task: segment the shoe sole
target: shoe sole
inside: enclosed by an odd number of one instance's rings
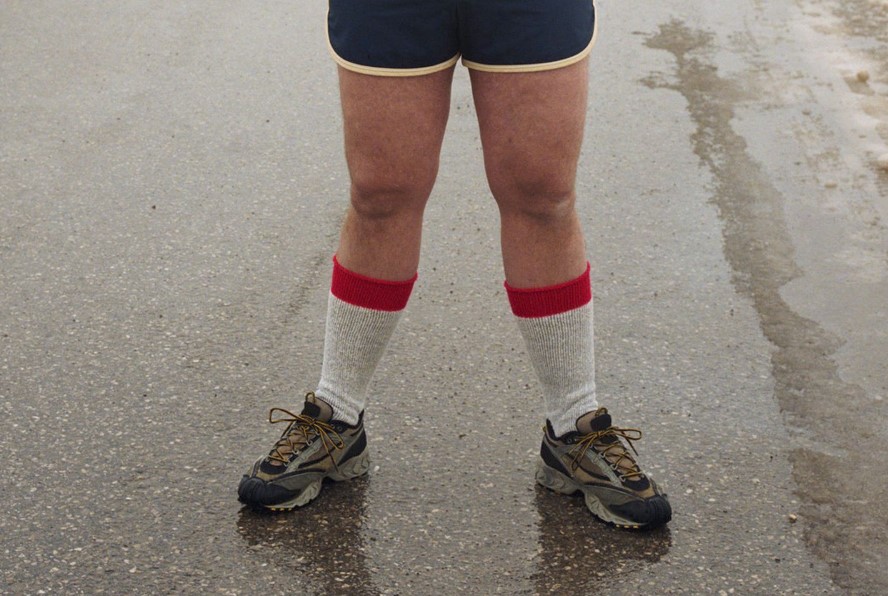
[[[580,492],[584,495],[585,503],[590,512],[603,521],[619,528],[630,529],[642,529],[650,527],[650,524],[641,524],[619,516],[608,509],[598,498],[594,493],[592,488],[581,484],[549,466],[543,460],[539,460],[535,478],[539,484],[553,491],[561,494],[570,495]]]
[[[369,471],[370,463],[368,449],[353,458],[339,467],[338,472],[335,468],[329,473],[321,476],[307,486],[291,500],[271,505],[262,505],[266,509],[277,512],[288,511],[305,506],[317,497],[321,491],[324,478],[339,482],[356,478],[365,474]]]

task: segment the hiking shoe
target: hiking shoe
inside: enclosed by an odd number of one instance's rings
[[[312,393],[308,393],[301,414],[294,414],[282,408],[272,408],[269,413],[269,423],[288,422],[288,426],[268,454],[255,463],[248,474],[243,477],[238,487],[239,500],[248,505],[276,510],[288,510],[305,505],[318,495],[325,477],[339,482],[365,474],[370,467],[362,413],[357,424],[353,426],[333,419],[332,407]]]
[[[651,528],[670,522],[672,513],[666,494],[660,491],[655,482],[644,474],[627,448],[626,442],[635,454],[633,442],[642,438],[641,430],[613,427],[611,417],[604,407],[579,417],[576,430],[556,438],[551,422],[547,421],[536,478],[538,483],[554,491],[565,494],[583,493],[587,507],[595,516],[618,527],[637,528]]]

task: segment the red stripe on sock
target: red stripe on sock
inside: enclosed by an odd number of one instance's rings
[[[348,270],[340,264],[334,254],[333,261],[334,265],[331,288],[331,292],[339,299],[352,305],[375,310],[395,312],[405,308],[417,277],[416,273],[411,279],[404,281],[391,281],[374,279]]]
[[[539,288],[517,288],[510,286],[506,281],[505,286],[513,313],[517,316],[524,318],[536,318],[554,315],[576,309],[589,303],[592,299],[590,271],[590,265],[587,261],[587,266],[585,272],[577,278],[557,285]]]

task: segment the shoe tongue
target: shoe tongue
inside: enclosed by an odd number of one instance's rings
[[[303,408],[301,413],[306,416],[325,422],[329,422],[333,416],[333,411],[331,406],[326,402],[320,398],[311,393],[306,396]]]
[[[301,426],[294,422],[285,430],[272,452],[277,452],[282,456],[287,457],[304,447],[309,439],[297,430]],[[329,422],[333,415],[332,407],[327,403],[310,392],[306,397],[301,414],[323,422]],[[262,464],[262,470],[271,473],[277,473],[280,467],[287,465],[274,459],[266,458]]]
[[[602,407],[597,410],[581,416],[576,423],[579,434],[587,434],[608,429],[612,426],[612,419],[606,408]],[[633,459],[622,443],[619,448],[615,447],[605,448],[607,461],[619,468],[620,473],[627,474],[634,474],[638,469]],[[596,439],[595,445],[600,446],[621,442],[616,435],[608,434]],[[634,480],[646,482],[643,475]]]
[[[604,430],[612,426],[612,420],[605,407],[601,407],[578,418],[576,422],[576,426],[579,433],[583,435],[598,431]],[[607,437],[614,439],[614,437]]]

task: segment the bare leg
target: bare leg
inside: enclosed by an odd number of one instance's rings
[[[452,70],[418,77],[392,78],[359,74],[339,68],[345,138],[345,152],[351,180],[350,205],[343,227],[337,252],[338,266],[334,266],[326,320],[323,364],[316,396],[329,405],[339,420],[355,425],[366,405],[369,383],[410,295],[419,259],[423,211],[437,174],[439,154],[448,114]]]
[[[448,117],[453,69],[417,77],[379,77],[355,73],[339,67],[339,76],[344,122],[345,152],[351,179],[351,204],[342,230],[337,256],[342,266],[357,273],[382,280],[404,280],[413,276],[418,268],[423,211],[437,174],[440,150]]]
[[[504,267],[507,281],[514,287],[540,287],[554,285],[579,276],[586,267],[585,245],[575,209],[575,179],[585,120],[588,76],[586,59],[576,64],[555,70],[527,73],[495,73],[471,71],[472,86],[481,132],[487,177],[501,214],[501,236]]]
[[[596,409],[592,307],[583,236],[575,209],[575,178],[586,113],[587,60],[578,63],[561,69],[530,73],[494,73],[472,72],[473,88],[481,131],[487,176],[501,215],[502,251],[510,301],[531,360],[540,380],[549,421],[559,435],[575,429],[578,418]]]

